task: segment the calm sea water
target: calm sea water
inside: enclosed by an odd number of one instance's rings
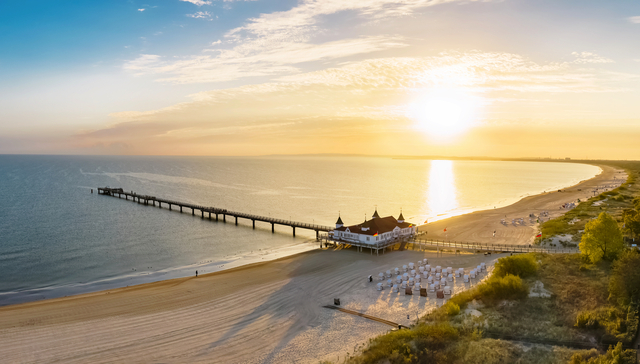
[[[196,269],[206,272],[280,256],[316,246],[313,232],[297,231],[298,238],[292,237],[290,228],[276,226],[276,234],[272,234],[270,225],[258,222],[254,231],[249,220],[236,227],[230,218],[226,223],[204,220],[200,216],[141,205],[96,194],[96,187],[110,186],[176,200],[305,222],[334,225],[339,213],[346,224],[358,223],[371,216],[376,206],[381,216],[398,215],[401,209],[409,222],[420,223],[476,210],[509,205],[525,196],[572,185],[600,173],[598,167],[579,164],[531,162],[399,160],[380,158],[302,157],[274,158],[146,157],[0,156],[0,305],[123,286],[193,274]]]

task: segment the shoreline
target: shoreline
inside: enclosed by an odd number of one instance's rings
[[[46,361],[81,362],[170,362],[269,363],[292,362],[315,363],[324,360],[338,360],[366,343],[368,339],[388,331],[390,326],[321,307],[340,297],[342,307],[402,324],[413,323],[415,315],[424,314],[443,302],[430,294],[427,298],[394,293],[388,289],[376,291],[376,281],[370,283],[365,277],[427,257],[430,264],[470,269],[483,262],[490,266],[502,255],[464,254],[439,254],[435,252],[393,251],[377,256],[346,249],[314,249],[306,252],[253,263],[202,275],[197,278],[193,276],[0,307],[0,348],[7,361],[28,363]],[[479,211],[446,219],[452,230],[482,234],[485,228],[482,222],[493,221],[496,213],[503,214],[505,209],[525,215],[535,207],[561,203],[571,192],[550,192],[546,194],[526,197],[514,204],[500,209]],[[589,184],[600,185],[618,171],[607,166],[608,171],[566,189],[576,189]],[[506,227],[525,235],[533,233],[530,226]],[[455,292],[467,287],[456,282]]]
[[[45,299],[49,299],[82,294],[153,282],[190,276],[196,269],[200,272],[208,272],[224,270],[226,266],[234,266],[250,264],[262,260],[269,260],[282,254],[287,255],[294,255],[302,251],[313,250],[314,242],[307,241],[285,246],[275,249],[271,249],[272,254],[263,257],[261,253],[246,252],[226,258],[222,258],[212,261],[198,262],[183,266],[169,267],[158,270],[146,270],[134,273],[123,274],[111,277],[106,277],[92,281],[72,283],[10,291],[0,293],[0,307]],[[447,221],[462,216],[490,210],[489,206],[482,206],[475,209],[461,210],[453,212],[453,215],[445,213],[444,216],[438,216],[427,225],[423,225],[418,222],[419,228],[422,229],[436,222]],[[495,204],[502,208],[510,206],[530,197],[539,195],[529,195],[527,192],[524,196],[503,200],[507,202]],[[444,237],[430,235],[429,238],[444,239]],[[567,189],[585,181],[579,181]],[[602,166],[591,164],[601,169],[602,174]],[[600,175],[595,175],[592,179],[596,178]]]
[[[547,211],[549,216],[543,217],[543,221],[556,218],[570,210],[559,208],[564,203],[584,201],[593,196],[592,188],[613,182],[616,176],[616,182],[622,183],[626,182],[627,176],[626,171],[603,165],[595,165],[603,171],[590,179],[581,181],[574,185],[561,189],[562,192],[555,190],[524,197],[512,204],[498,208],[474,211],[466,214],[458,215],[418,226],[419,231],[427,231],[425,238],[429,239],[438,240],[495,244],[510,244],[523,245],[532,244],[539,229],[539,222],[529,223],[527,214],[532,213],[538,216],[543,211]],[[511,225],[511,219],[524,218],[525,224]],[[506,220],[507,224],[501,224],[502,219]]]

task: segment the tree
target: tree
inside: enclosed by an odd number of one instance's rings
[[[589,258],[594,264],[602,259],[609,260],[614,260],[623,251],[624,247],[622,234],[615,219],[607,213],[604,212],[599,215],[597,219],[588,222],[585,226],[581,241],[579,245],[581,252]]]
[[[634,209],[625,209],[622,214],[624,226],[624,232],[630,234],[634,239],[640,235],[640,212]]]
[[[640,303],[640,252],[636,249],[629,249],[623,253],[621,257],[613,264],[609,285],[610,301],[623,305],[628,305],[632,302]]]

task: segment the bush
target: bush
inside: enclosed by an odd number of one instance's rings
[[[416,362],[419,356],[429,356],[432,363],[438,363],[451,362],[450,358],[446,358],[446,353],[440,352],[453,342],[458,339],[459,335],[458,331],[453,327],[447,323],[441,323],[432,325],[424,324],[420,324],[410,329],[405,329],[391,332],[373,339],[361,355],[350,359],[348,363],[358,364],[361,363],[377,363],[383,360],[390,363],[405,363]]]
[[[478,289],[483,301],[489,301],[522,299],[528,296],[529,290],[528,286],[524,283],[520,277],[509,274],[503,277],[493,276],[487,280],[484,284],[479,285]]]
[[[442,307],[446,307],[445,308],[446,313],[450,316],[454,316],[459,314],[460,310],[460,306],[457,304],[451,301],[449,301]]]
[[[614,347],[610,347],[606,354],[598,356],[595,351],[589,351],[586,355],[577,353],[571,359],[570,364],[632,364],[636,363],[636,354],[634,350],[623,350],[621,342]]]
[[[499,277],[503,277],[509,274],[524,278],[535,274],[538,268],[538,265],[534,255],[530,253],[500,258],[495,265],[494,274]]]
[[[615,219],[607,213],[604,212],[599,215],[597,219],[586,223],[579,247],[582,253],[595,263],[602,259],[611,261],[615,259],[621,254],[624,249],[622,234]]]

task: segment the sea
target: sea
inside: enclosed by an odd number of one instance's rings
[[[602,171],[596,166],[576,163],[503,161],[398,159],[377,157],[299,156],[285,157],[184,157],[0,155],[0,305],[5,305],[65,296],[193,275],[197,269],[202,274],[281,257],[318,248],[314,232],[298,229],[294,238],[291,227],[277,226],[272,234],[270,224],[257,222],[254,230],[250,220],[239,220],[237,227],[232,217],[225,222],[205,219],[187,209],[181,214],[178,209],[158,208],[98,194],[97,187],[110,187],[173,200],[302,222],[333,226],[340,215],[346,225],[357,224],[371,217],[376,209],[381,216],[397,216],[402,212],[407,221],[419,224],[480,210],[509,205],[527,196],[564,188],[593,177]]]

